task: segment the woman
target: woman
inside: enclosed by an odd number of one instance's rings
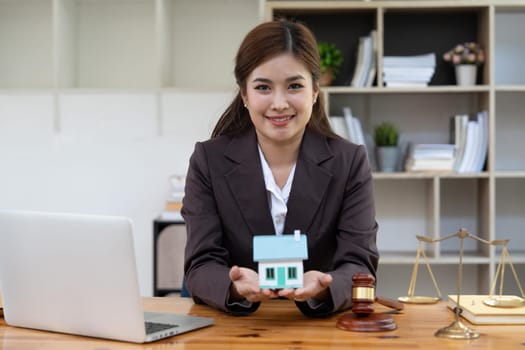
[[[378,261],[375,214],[371,173],[365,149],[341,139],[331,131],[319,91],[320,64],[315,37],[304,25],[283,20],[260,24],[247,34],[237,53],[235,72],[239,92],[217,123],[210,140],[196,144],[187,175],[182,214],[187,226],[188,237],[185,253],[185,275],[187,287],[194,300],[237,315],[247,314],[256,310],[262,300],[278,297],[292,299],[305,315],[322,317],[351,307],[352,276],[359,271],[375,275]],[[252,240],[254,235],[292,233],[296,228],[308,236],[308,259],[304,263],[303,288],[278,290],[260,289],[256,264],[253,260]]]

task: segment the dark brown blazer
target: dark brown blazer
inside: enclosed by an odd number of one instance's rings
[[[223,136],[197,143],[189,164],[182,213],[187,226],[188,237],[185,252],[185,275],[187,288],[196,302],[204,303],[225,311],[233,311],[226,306],[231,282],[228,276],[229,268],[234,265],[258,270],[253,260],[252,241],[254,235],[270,235],[275,234],[258,151],[255,130],[235,137]],[[284,233],[292,233],[297,228],[308,237],[308,259],[304,263],[305,271],[318,270],[333,275],[333,282],[330,287],[331,303],[328,310],[318,311],[324,315],[351,307],[352,284],[351,277],[357,272],[367,272],[375,274],[378,262],[376,239],[377,228],[371,172],[364,147],[352,144],[342,139],[325,137],[307,129],[302,141],[288,203]],[[302,312],[315,316],[316,312],[309,310],[305,303],[297,303]]]

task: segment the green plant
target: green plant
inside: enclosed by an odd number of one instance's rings
[[[399,134],[398,129],[391,123],[387,122],[383,122],[377,126],[374,131],[374,137],[375,143],[377,147],[388,147],[397,146],[398,142]]]
[[[338,73],[339,69],[343,62],[343,54],[333,43],[319,42],[318,47],[320,58],[321,72],[323,73],[327,71],[331,71],[334,75]]]

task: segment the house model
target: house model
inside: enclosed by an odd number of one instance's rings
[[[259,282],[260,288],[265,289],[299,288],[303,286],[303,260],[308,259],[307,242],[307,237],[296,230],[294,234],[278,235],[264,235],[254,236],[253,243],[253,260],[258,263]]]

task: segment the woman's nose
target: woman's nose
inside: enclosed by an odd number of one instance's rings
[[[278,110],[282,110],[288,108],[288,103],[286,94],[282,92],[276,91],[273,97],[272,106],[273,109]]]

